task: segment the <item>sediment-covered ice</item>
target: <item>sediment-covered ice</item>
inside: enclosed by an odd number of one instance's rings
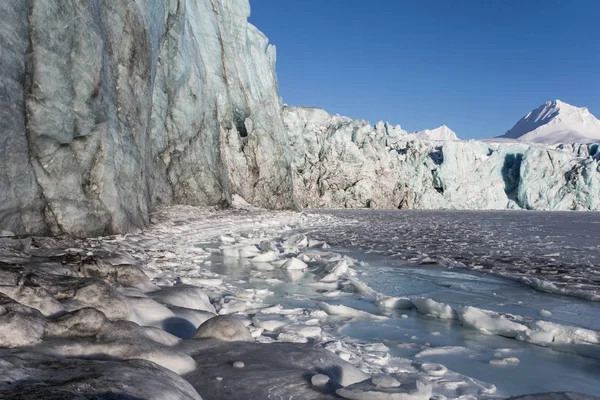
[[[428,400],[432,394],[432,387],[421,382],[417,381],[415,390],[408,392],[402,388],[382,388],[374,383],[366,384],[358,384],[348,388],[341,388],[335,392],[343,398],[354,400]]]
[[[200,325],[194,335],[194,339],[211,338],[227,341],[253,341],[253,338],[246,326],[239,319],[232,316],[216,316],[209,319]]]
[[[0,373],[4,382],[0,387],[0,398],[8,400],[18,400],[28,398],[121,398],[140,398],[152,400],[176,399],[189,400],[201,400],[202,398],[187,380],[179,375],[152,362],[141,360],[122,361],[104,360],[104,361],[74,358],[58,358],[29,352],[0,350]]]

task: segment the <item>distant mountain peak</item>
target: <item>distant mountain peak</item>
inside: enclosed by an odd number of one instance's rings
[[[600,121],[585,107],[577,107],[557,99],[546,102],[539,107],[531,111],[514,125],[512,129],[506,132],[501,138],[517,139],[523,141],[551,144],[577,142],[591,142],[600,140]]]

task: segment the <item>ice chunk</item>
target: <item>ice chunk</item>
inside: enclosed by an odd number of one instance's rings
[[[179,277],[179,282],[184,285],[198,286],[217,287],[221,286],[223,284],[223,280],[219,278],[209,278],[199,277],[187,276]]]
[[[474,307],[464,306],[466,307],[458,307],[457,310],[458,316],[463,325],[480,331],[487,334],[493,334],[512,338],[516,337],[518,333],[528,329],[525,325],[507,319],[504,315],[486,310],[482,310]]]
[[[293,321],[286,317],[277,315],[270,314],[268,315],[257,315],[252,318],[253,324],[257,327],[262,328],[267,331],[272,332],[276,331],[287,325],[291,324]]]
[[[299,324],[290,324],[292,325],[287,325],[283,328],[284,332],[295,333],[308,338],[315,338],[321,336],[322,332],[321,327],[317,325]]]
[[[260,262],[264,263],[271,262],[277,260],[278,256],[275,251],[268,251],[266,252],[258,255],[252,258],[253,263],[254,262]]]
[[[319,308],[320,308],[328,314],[331,315],[366,318],[378,320],[386,320],[387,318],[383,316],[374,315],[365,311],[359,310],[343,305],[334,305],[323,302],[318,302],[317,304]]]
[[[379,296],[379,294],[365,283],[357,279],[353,278],[348,279],[355,292],[366,298],[375,298]]]
[[[288,248],[300,248],[307,247],[308,245],[308,238],[303,234],[297,234],[290,236],[288,239],[283,242],[283,245]]]
[[[304,270],[308,268],[308,266],[306,263],[295,257],[293,257],[286,260],[281,267],[287,270],[300,270],[300,271]]]
[[[252,335],[241,320],[232,316],[216,316],[209,319],[200,325],[193,337],[194,339],[213,338],[225,341],[246,341],[250,342],[254,341]]]
[[[510,366],[517,365],[521,362],[518,358],[514,357],[506,357],[508,358],[497,359],[493,359],[488,362],[492,366]]]
[[[410,309],[414,307],[413,303],[409,298],[401,297],[379,296],[376,301],[376,304],[380,307],[386,309]]]
[[[323,387],[327,385],[330,379],[327,375],[320,374],[316,374],[311,377],[311,384],[314,386],[319,387]]]
[[[432,386],[424,384],[417,380],[417,389],[411,392],[407,392],[399,388],[393,388],[383,389],[363,384],[365,383],[358,384],[351,387],[338,389],[336,393],[343,398],[353,400],[429,400],[432,394]]]
[[[535,343],[541,343],[541,337],[545,338],[550,343],[579,343],[600,344],[600,332],[578,327],[568,326],[546,321],[537,321],[528,324],[529,328],[525,333],[527,335],[532,338],[536,338]]]
[[[153,325],[158,324],[167,319],[175,316],[171,310],[165,306],[150,298],[141,297],[128,298],[135,316],[134,320],[141,325]]]
[[[463,354],[473,353],[471,352],[473,351],[465,347],[459,346],[445,346],[441,347],[435,347],[426,349],[421,351],[414,356],[417,358],[431,356]]]
[[[418,298],[411,300],[419,312],[423,314],[430,315],[437,318],[444,319],[457,319],[457,315],[455,311],[449,305],[437,302],[431,299],[427,298]]]
[[[184,285],[179,285],[171,287],[165,287],[158,291],[148,294],[154,299],[161,303],[180,307],[206,311],[211,312],[216,314],[216,311],[209,298],[206,292],[200,288],[194,286]]]
[[[221,235],[220,237],[220,241],[223,243],[231,244],[236,243],[236,238],[230,235]]]
[[[42,314],[38,311],[32,308],[20,304],[5,296],[0,293],[0,347],[16,347],[32,345],[41,342],[46,326],[46,321]]]
[[[401,384],[398,380],[393,377],[389,375],[381,374],[379,374],[372,377],[371,382],[375,385],[382,388],[392,388],[399,387]]]
[[[143,359],[154,362],[179,374],[184,374],[196,369],[196,362],[188,355],[155,342],[133,338],[132,340],[100,342],[91,342],[87,339],[74,340],[70,339],[68,343],[62,343],[58,345],[51,343],[45,343],[44,351],[54,355],[68,357],[84,357],[98,359],[120,359],[124,360]]]
[[[422,363],[419,367],[422,371],[426,372],[428,375],[437,376],[441,376],[445,375],[448,371],[448,370],[444,365],[433,363]]]
[[[539,314],[541,315],[539,316],[545,317],[547,318],[552,316],[552,312],[551,312],[547,310],[543,309],[541,310],[540,310]]]
[[[13,400],[22,399],[77,399],[108,398],[162,400],[169,399],[202,400],[195,389],[181,376],[152,362],[141,360],[122,361],[108,360],[97,361],[89,359],[67,358],[60,358],[34,353],[19,352],[10,354],[4,353],[0,354],[0,375],[18,384],[0,384],[0,398]]]
[[[308,339],[304,336],[299,333],[291,331],[289,332],[284,332],[280,333],[277,337],[278,342],[302,343],[307,343]]]
[[[324,270],[328,272],[320,281],[327,282],[336,281],[340,277],[348,273],[349,267],[348,269],[348,264],[346,260],[341,260],[334,263],[328,264]],[[368,287],[364,283],[361,287]]]

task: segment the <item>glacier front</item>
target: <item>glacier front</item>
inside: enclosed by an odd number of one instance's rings
[[[0,54],[0,229],[19,234],[69,234],[77,236],[95,236],[136,231],[147,226],[149,211],[159,205],[230,205],[235,197],[257,206],[276,209],[297,207],[498,209],[597,210],[599,205],[598,145],[570,145],[459,141],[447,126],[408,134],[400,126],[378,123],[374,128],[368,122],[330,115],[321,109],[283,106],[279,97],[275,65],[275,49],[264,35],[247,21],[251,11],[247,0],[152,0],[99,2],[10,0],[1,2]],[[572,111],[565,103],[552,102],[562,110],[547,117],[565,116],[558,122],[571,126],[580,115],[592,122],[590,113]],[[539,129],[553,125],[545,119]]]
[[[522,209],[553,210],[600,210],[600,173],[598,145],[559,145],[549,146],[540,144],[445,140],[441,141],[420,140],[399,127],[380,122],[373,127],[366,121],[331,115],[322,109],[307,107],[284,107],[284,123],[291,141],[295,193],[301,206],[316,208],[447,209]]]
[[[230,203],[234,193],[252,203],[271,208],[294,208],[291,175],[275,71],[275,49],[258,29],[246,21],[251,11],[247,0],[155,0],[95,2],[64,0],[28,1],[10,0],[0,2],[0,125],[0,228],[19,234],[67,234],[87,236],[134,231],[147,225],[149,209],[159,204],[213,205]]]

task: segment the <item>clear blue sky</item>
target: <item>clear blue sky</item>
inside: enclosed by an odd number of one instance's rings
[[[310,105],[324,108],[330,112],[371,121],[386,120],[409,131],[447,125],[463,139],[491,137],[502,134],[530,110],[549,100],[559,99],[577,106],[585,106],[600,119],[600,0],[293,0],[250,0],[252,9],[250,21],[266,34],[277,47],[277,68],[281,97],[289,105]]]

